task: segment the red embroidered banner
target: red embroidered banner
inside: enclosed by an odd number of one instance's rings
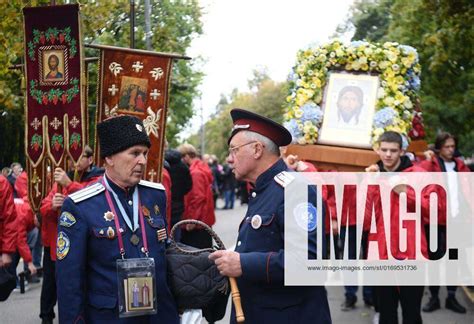
[[[187,58],[178,55],[100,45],[86,45],[89,47],[101,49],[99,65],[98,98],[96,123],[118,114],[133,115],[142,119],[146,130],[152,144],[149,153],[145,179],[154,182],[161,181],[164,139],[168,102],[169,85],[173,58]],[[101,164],[100,149],[97,141],[95,154],[97,164]]]
[[[37,209],[46,192],[46,164],[50,162],[53,166],[66,166],[66,157],[76,163],[80,160],[87,137],[84,101],[82,56],[79,13],[79,5],[65,5],[61,6],[29,7],[23,9],[24,19],[25,71],[27,83],[26,93],[25,144],[26,149],[29,180],[29,193],[32,206]]]

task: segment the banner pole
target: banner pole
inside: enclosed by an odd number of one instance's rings
[[[130,0],[130,48],[135,48],[134,27],[135,29],[135,2],[134,0]]]

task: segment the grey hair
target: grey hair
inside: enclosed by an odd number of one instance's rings
[[[20,166],[18,167],[22,168],[22,165],[18,162],[13,162],[10,167],[12,169],[17,166]]]
[[[245,133],[246,138],[250,140],[253,140],[261,142],[264,146],[264,150],[265,150],[274,155],[275,155],[279,156],[280,154],[279,148],[272,140],[265,136],[255,132],[246,130],[241,132]]]

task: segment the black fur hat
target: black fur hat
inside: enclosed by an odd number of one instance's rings
[[[117,117],[108,118],[97,125],[97,130],[99,141],[101,158],[104,158],[125,150],[135,145],[139,145],[141,144],[150,147],[151,143],[141,120],[137,117],[126,115],[115,116]]]

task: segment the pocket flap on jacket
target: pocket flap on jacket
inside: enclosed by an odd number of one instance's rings
[[[149,218],[147,218],[147,222],[151,227],[159,229],[165,228],[165,224],[163,219],[160,217],[153,218],[151,217]]]
[[[89,293],[88,296],[88,301],[90,305],[98,309],[112,309],[116,307],[117,302],[117,298],[114,296],[105,295],[93,293]]]

